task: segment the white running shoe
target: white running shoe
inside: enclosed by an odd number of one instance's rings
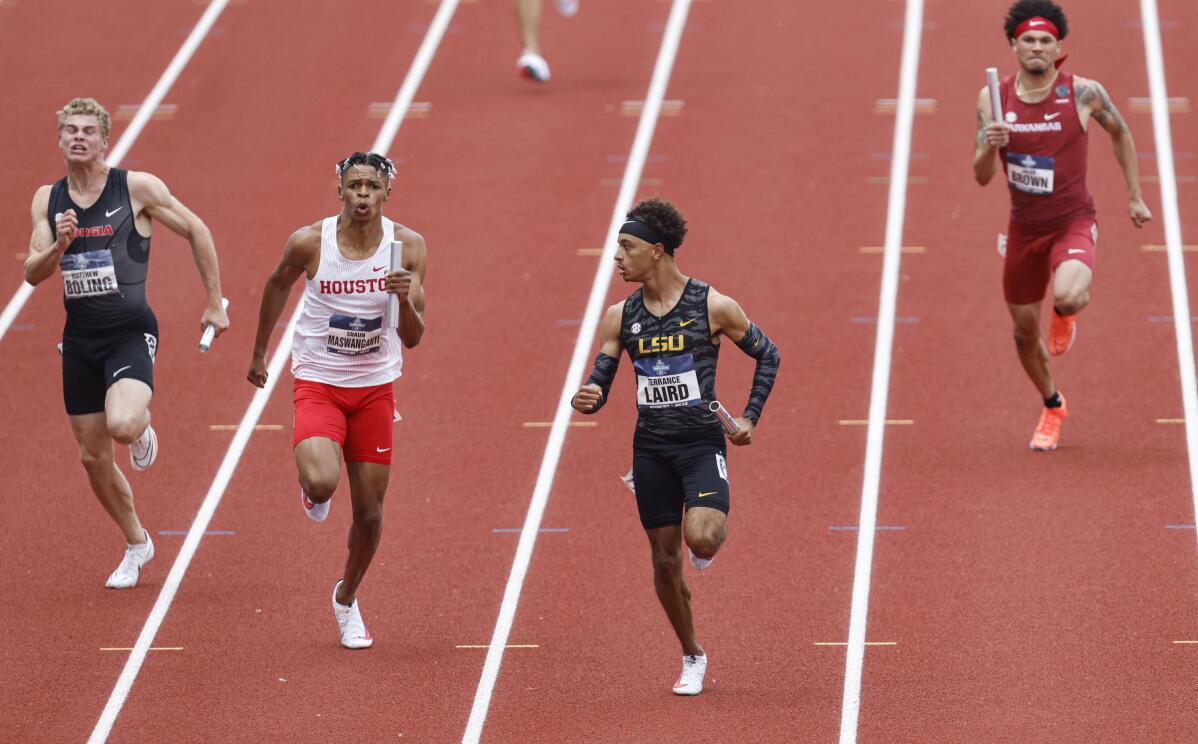
[[[370,647],[373,641],[363,622],[356,598],[352,605],[348,606],[341,605],[336,598],[338,589],[343,582],[339,580],[334,587],[332,598],[332,603],[340,634],[340,641],[342,646],[349,649],[362,649]]]
[[[698,557],[688,546],[688,554],[691,565],[696,569],[702,571],[708,568],[712,564],[714,557],[710,559],[703,559]]]
[[[331,503],[331,499],[321,503],[315,503],[310,500],[305,491],[301,487],[301,502],[307,516],[315,522],[324,522],[329,513]]]
[[[131,588],[136,586],[139,577],[140,569],[154,557],[154,546],[148,532],[143,529],[146,540],[145,544],[129,544],[126,549],[125,554],[120,564],[106,581],[106,587],[117,589]]]
[[[550,69],[545,59],[539,55],[527,50],[525,50],[518,60],[517,65],[521,75],[526,78],[539,82],[547,82],[550,78]]]
[[[673,692],[677,695],[691,696],[700,694],[703,689],[703,681],[707,665],[707,655],[684,655],[682,670],[677,682],[673,685]]]
[[[133,443],[129,445],[129,451],[132,468],[137,471],[146,471],[154,462],[158,452],[158,441],[152,425],[148,425],[139,438]]]
[[[562,16],[569,17],[575,15],[579,8],[579,0],[555,0],[555,5],[557,10]]]

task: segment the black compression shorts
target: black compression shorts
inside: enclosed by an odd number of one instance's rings
[[[633,447],[633,474],[638,510],[643,528],[650,529],[681,524],[684,510],[696,507],[713,508],[728,514],[730,506],[730,490],[727,473],[726,446],[722,441],[699,441],[682,444],[650,443],[638,438]]]
[[[64,329],[62,351],[63,395],[67,413],[72,416],[104,412],[107,388],[121,379],[133,379],[142,381],[153,389],[153,367],[158,341],[158,325],[154,313],[148,309],[143,315],[119,326],[99,331],[74,331],[69,327]]]

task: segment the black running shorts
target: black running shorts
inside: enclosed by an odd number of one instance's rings
[[[107,388],[120,379],[133,379],[142,381],[153,389],[153,368],[158,342],[158,324],[153,312],[147,309],[145,314],[119,326],[98,331],[83,331],[64,328],[62,350],[63,393],[67,415],[85,415],[104,411]]]
[[[638,436],[633,448],[633,474],[638,510],[643,528],[649,529],[682,524],[684,510],[696,507],[713,508],[728,514],[730,506],[730,490],[727,473],[726,446],[722,441],[704,441],[675,444],[647,442]]]

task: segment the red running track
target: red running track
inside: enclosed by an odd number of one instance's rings
[[[1052,370],[1071,407],[1059,451],[1044,455],[1025,450],[1040,410],[1038,396],[1018,366],[1002,301],[994,235],[1005,227],[1007,197],[1000,185],[982,189],[972,183],[966,144],[984,66],[1014,69],[1000,33],[1005,1],[982,4],[929,3],[919,95],[938,101],[935,114],[917,117],[913,149],[928,155],[911,170],[927,184],[912,184],[906,243],[927,246],[927,254],[905,257],[898,315],[919,317],[919,324],[898,327],[889,414],[916,424],[887,438],[878,523],[905,526],[906,531],[878,534],[867,641],[898,641],[898,645],[867,650],[859,741],[1020,741],[1029,742],[1184,741],[1198,721],[1187,694],[1196,681],[1190,649],[1172,642],[1196,637],[1194,531],[1165,528],[1194,522],[1183,428],[1155,422],[1182,415],[1172,324],[1150,320],[1172,314],[1164,255],[1140,250],[1144,244],[1163,244],[1159,190],[1150,182],[1143,190],[1158,220],[1137,232],[1125,216],[1126,191],[1106,133],[1092,127],[1089,183],[1098,205],[1101,235],[1092,306],[1080,317],[1078,343]],[[1130,123],[1139,152],[1154,152],[1151,120],[1128,101],[1149,94],[1136,5],[1101,1],[1072,9],[1068,69],[1104,83]],[[1198,19],[1179,3],[1164,3],[1161,15],[1186,27]],[[1179,52],[1171,59],[1175,86],[1193,84]],[[1179,117],[1174,122],[1177,150],[1192,149],[1194,141]],[[1146,182],[1156,171],[1153,157],[1141,157]]]
[[[155,644],[184,649],[150,653],[110,741],[459,740],[486,650],[455,647],[488,642],[517,536],[491,532],[521,525],[546,435],[521,423],[551,418],[596,259],[578,251],[599,246],[635,123],[620,104],[643,97],[668,5],[620,1],[563,21],[547,11],[545,35],[555,81],[535,89],[512,75],[514,36],[507,3],[463,4],[419,94],[430,115],[406,122],[393,149],[402,170],[388,213],[429,238],[429,333],[398,386],[403,421],[384,543],[360,596],[377,647],[360,655],[339,650],[326,599],[342,562],[349,499],[339,492],[329,524],[313,526],[298,513],[289,447],[289,380],[282,380],[261,421],[283,429],[256,433],[219,510],[206,537]],[[730,453],[735,495],[729,543],[708,575],[692,576],[700,634],[712,655],[708,692],[692,701],[669,694],[679,654],[651,589],[648,558],[631,499],[615,479],[627,464],[632,417],[625,370],[596,428],[571,430],[543,526],[570,530],[540,536],[510,642],[539,646],[507,652],[484,741],[832,741],[838,729],[844,651],[813,644],[845,638],[853,557],[856,520],[864,430],[836,423],[866,416],[881,257],[858,250],[882,242],[888,157],[893,116],[873,114],[876,99],[894,97],[903,4],[879,3],[870,18],[830,14],[812,35],[809,15],[788,3],[695,3],[667,98],[685,101],[680,116],[661,119],[641,192],[675,199],[692,222],[682,268],[737,298],[781,346],[786,362],[754,447]],[[1182,431],[1152,421],[1181,415],[1171,328],[1146,318],[1170,313],[1163,256],[1139,252],[1139,243],[1162,243],[1159,223],[1137,235],[1120,220],[1121,187],[1102,134],[1096,135],[1091,183],[1104,221],[1099,281],[1074,354],[1058,367],[1074,409],[1062,451],[1039,459],[1024,451],[1037,404],[1010,351],[991,235],[1002,226],[1006,195],[971,185],[967,155],[980,68],[1003,60],[998,31],[950,3],[930,2],[919,95],[940,103],[916,121],[912,188],[905,243],[928,248],[905,261],[898,326],[890,415],[916,422],[888,432],[879,524],[907,527],[878,535],[869,639],[895,642],[867,653],[860,741],[1177,740],[1194,722],[1182,696],[1192,685],[1182,645],[1193,630],[1193,533],[1162,528],[1192,521]],[[176,118],[150,125],[125,163],[157,172],[215,230],[236,325],[203,359],[193,349],[200,288],[183,241],[159,232],[150,291],[164,331],[155,417],[165,448],[156,468],[133,481],[149,529],[186,530],[231,436],[207,425],[236,423],[252,393],[244,377],[258,289],[291,229],[335,211],[329,165],[375,137],[368,104],[391,100],[435,6],[413,0],[281,13],[264,3],[232,4],[175,88]],[[5,643],[4,687],[22,704],[18,740],[77,740],[90,731],[125,658],[97,648],[132,644],[182,538],[163,535],[138,591],[102,590],[117,547],[76,466],[52,368],[61,312],[56,291],[40,288],[3,344],[10,420],[11,483],[42,483],[37,509],[10,515],[4,554],[55,558],[21,563],[14,590],[29,603],[5,611],[11,640],[53,635],[53,643]],[[1116,59],[1088,32],[1070,39],[1072,68],[1105,82],[1131,122],[1140,152],[1151,152],[1150,122],[1123,102],[1148,93],[1133,13],[1108,2],[1072,12],[1074,27],[1115,29],[1135,50]],[[5,188],[23,247],[31,189],[61,169],[48,134]],[[394,18],[373,73],[345,82],[340,29],[372,27]],[[1184,58],[1194,11],[1171,0],[1162,4],[1167,65]],[[733,408],[742,404],[751,366],[726,349],[720,391]],[[0,35],[49,23],[21,2],[0,25]],[[72,94],[29,86],[29,110],[52,110]],[[301,55],[276,53],[263,38],[314,38]],[[1193,73],[1174,63],[1170,93],[1193,98]],[[137,104],[156,76],[140,59],[119,64],[146,77],[128,97]],[[188,27],[200,10],[174,6],[160,23]],[[1193,134],[1175,119],[1175,149],[1194,152]],[[101,90],[100,79],[75,66],[76,85]],[[1182,214],[1194,214],[1193,189],[1182,186]],[[19,137],[52,131],[29,118]],[[160,51],[165,64],[183,34]]]

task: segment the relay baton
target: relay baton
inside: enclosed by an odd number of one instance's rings
[[[727,410],[718,400],[716,401],[711,401],[708,405],[709,410],[716,415],[728,435],[734,435],[740,431],[740,427]]]
[[[399,297],[394,294],[388,294],[387,305],[387,313],[386,322],[388,327],[396,328],[399,326],[400,312]],[[403,241],[392,241],[391,245],[390,260],[390,271],[393,272],[402,268],[402,253]]]
[[[999,88],[999,82],[997,69],[993,67],[987,67],[985,71],[989,92],[991,107],[991,117],[993,122],[1003,122],[1003,113],[1001,109],[1001,100]]]
[[[204,353],[209,349],[211,344],[215,337],[216,329],[214,325],[210,324],[206,324],[199,342],[199,350]],[[227,298],[222,297],[222,309],[227,310],[229,303]]]

